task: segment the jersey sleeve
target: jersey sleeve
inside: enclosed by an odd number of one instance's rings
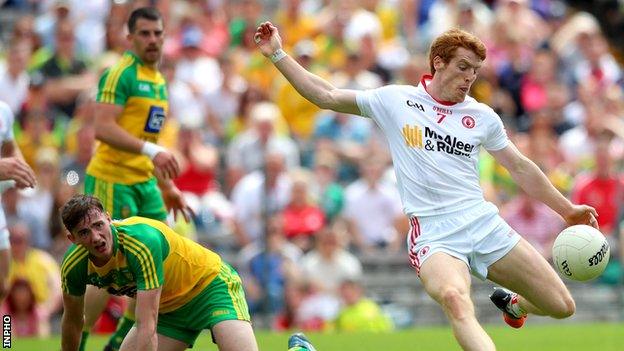
[[[2,131],[0,134],[0,140],[4,141],[10,141],[14,140],[13,127],[14,119],[14,115],[9,106],[5,103],[0,103],[0,117],[2,125],[0,129]]]
[[[391,86],[385,86],[379,88],[360,91],[357,92],[356,97],[356,102],[360,110],[362,116],[374,119],[381,117],[385,114],[382,113],[385,106],[383,102],[385,100],[383,97],[385,93],[389,90]]]
[[[127,71],[122,67],[116,67],[114,66],[104,72],[100,78],[98,86],[98,90],[96,98],[97,103],[98,102],[119,105],[124,105],[126,102],[130,94],[129,89],[130,85],[128,81],[130,79],[128,74],[123,74]]]
[[[63,260],[61,267],[61,286],[63,293],[75,296],[80,296],[84,295],[86,289],[87,281],[88,251],[76,249],[72,251],[68,251]]]
[[[164,236],[156,229],[147,225],[133,225],[131,230],[132,234],[125,235],[124,240],[124,244],[127,262],[130,269],[134,273],[138,290],[149,290],[161,287],[164,283],[163,264],[165,256],[166,245]]]
[[[377,122],[382,128],[385,126],[395,104],[394,100],[399,93],[397,86],[392,85],[388,85],[377,88],[368,90],[360,91],[356,92],[356,101],[362,116],[371,118]]]
[[[488,120],[491,121],[488,127],[488,130],[486,138],[483,143],[484,148],[489,151],[497,151],[502,149],[508,145],[509,141],[505,128],[500,117],[489,107],[487,111],[488,116]]]
[[[365,117],[372,118],[373,114],[371,104],[375,99],[375,90],[365,90],[363,91],[358,91],[356,95],[356,102],[361,113]]]

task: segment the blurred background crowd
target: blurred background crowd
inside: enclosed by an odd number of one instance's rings
[[[496,110],[518,148],[540,166],[560,191],[578,203],[586,203],[598,209],[601,231],[612,240],[612,262],[599,284],[618,284],[622,279],[618,251],[624,193],[622,170],[624,147],[624,84],[620,47],[623,11],[617,1],[592,1],[594,14],[582,10],[590,2],[545,0],[191,0],[128,1],[124,0],[0,0],[0,100],[7,102],[16,116],[15,132],[18,145],[39,179],[37,188],[25,191],[7,190],[1,198],[8,219],[13,258],[11,291],[2,309],[12,316],[16,335],[47,335],[60,310],[60,277],[58,263],[68,244],[57,210],[74,193],[81,192],[86,167],[95,145],[92,121],[98,76],[127,50],[125,22],[132,8],[154,4],[164,13],[166,33],[162,71],[168,82],[170,108],[162,144],[174,151],[183,170],[176,182],[197,214],[192,223],[170,220],[177,231],[210,247],[234,263],[243,277],[251,313],[271,316],[268,326],[279,329],[390,330],[394,323],[373,299],[367,298],[361,261],[364,257],[404,257],[408,266],[405,239],[409,226],[402,209],[386,144],[372,120],[318,109],[300,96],[256,49],[252,37],[260,21],[271,20],[279,29],[287,51],[302,65],[341,88],[368,89],[391,83],[416,85],[429,70],[426,50],[434,37],[452,27],[458,26],[477,34],[488,47],[488,58],[470,94]],[[522,194],[504,169],[483,152],[479,167],[486,198],[499,206],[503,217],[549,259],[552,241],[565,224],[552,210]],[[113,299],[97,327],[102,332],[110,331],[123,309],[123,301]]]

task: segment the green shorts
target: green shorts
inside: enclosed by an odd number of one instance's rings
[[[186,343],[191,347],[203,329],[210,329],[219,322],[226,320],[236,320],[251,321],[244,293],[241,279],[236,271],[228,264],[223,262],[219,274],[203,291],[183,306],[169,313],[158,315],[157,333]]]
[[[144,182],[130,185],[115,183],[110,183],[87,174],[85,178],[85,193],[93,195],[100,199],[106,211],[108,211],[113,219],[124,219],[133,216],[139,216],[164,221],[167,217],[167,213],[156,178],[152,178]]]

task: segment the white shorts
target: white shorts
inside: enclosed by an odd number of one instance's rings
[[[421,265],[435,252],[444,252],[463,261],[469,268],[472,274],[485,281],[489,266],[507,254],[519,241],[520,237],[499,215],[496,206],[488,202],[484,202],[469,209],[445,215],[424,217],[410,217],[410,230],[407,237],[407,243],[410,262],[419,275]]]

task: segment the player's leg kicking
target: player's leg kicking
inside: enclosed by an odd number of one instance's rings
[[[490,266],[488,270],[488,279],[512,291],[499,290],[492,294],[491,299],[507,316],[506,321],[514,327],[518,327],[518,320],[528,314],[544,315],[559,319],[570,317],[575,311],[575,304],[571,295],[561,279],[547,261],[526,240],[521,239],[519,243],[505,256]]]

